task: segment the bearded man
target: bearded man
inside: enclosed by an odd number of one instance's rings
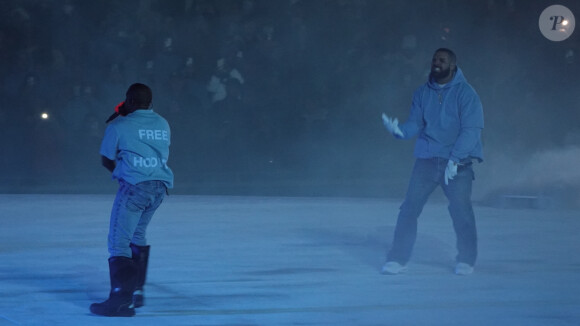
[[[414,152],[415,161],[405,199],[400,209],[394,234],[393,242],[382,270],[382,274],[397,274],[405,270],[415,243],[417,232],[417,221],[431,193],[440,185],[449,202],[448,208],[457,238],[456,244],[458,253],[456,257],[455,273],[459,275],[471,274],[477,258],[477,233],[474,213],[471,200],[472,184],[474,179],[473,162],[483,160],[481,133],[484,125],[482,104],[475,90],[467,82],[461,70],[457,65],[456,55],[450,49],[440,48],[433,55],[429,80],[414,92],[409,120],[399,125],[397,118],[391,118],[383,113],[383,122],[388,131],[399,139],[409,139],[417,136]]]

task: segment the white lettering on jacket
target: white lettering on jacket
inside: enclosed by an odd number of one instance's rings
[[[140,140],[141,139],[152,140],[164,140],[168,141],[169,140],[168,131],[166,130],[155,130],[143,129],[139,129],[138,131]]]
[[[146,158],[140,157],[134,157],[133,164],[136,167],[153,168],[157,167],[160,163],[163,167],[167,168],[167,161],[164,159],[159,159],[155,157],[150,157]]]

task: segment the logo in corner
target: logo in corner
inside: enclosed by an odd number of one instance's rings
[[[541,14],[539,18],[539,28],[542,34],[548,39],[552,41],[562,41],[570,37],[574,30],[575,26],[575,19],[573,14],[567,7],[560,5],[553,5],[546,8]]]

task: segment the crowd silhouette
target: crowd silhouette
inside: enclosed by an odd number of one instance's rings
[[[1,1],[0,46],[0,81],[3,183],[12,189],[42,183],[55,185],[86,182],[99,168],[98,148],[108,117],[131,83],[142,82],[153,88],[153,109],[166,116],[173,129],[171,164],[176,173],[176,189],[193,189],[200,184],[285,180],[356,180],[384,176],[386,170],[397,170],[387,151],[379,113],[388,108],[395,116],[406,117],[412,90],[427,79],[431,51],[444,45],[456,49],[473,85],[480,91],[486,115],[485,141],[517,147],[559,143],[571,138],[564,126],[570,119],[545,121],[555,131],[542,137],[509,126],[502,121],[513,119],[541,119],[547,106],[553,114],[578,115],[578,96],[548,81],[573,79],[578,73],[578,48],[569,44],[545,44],[535,26],[515,31],[514,27],[525,26],[542,1],[495,0],[470,2],[448,0],[409,2],[398,0],[274,0],[186,0],[176,1],[146,0],[114,1],[49,0]],[[562,109],[564,105],[576,106],[576,113]],[[540,90],[554,93],[548,98],[541,96]],[[395,148],[404,155],[408,146]],[[545,59],[551,62],[550,67],[542,66]],[[517,46],[527,53],[515,52]]]

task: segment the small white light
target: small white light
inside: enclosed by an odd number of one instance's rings
[[[566,26],[566,24],[567,26],[569,22],[567,21],[569,20],[564,20],[563,22],[562,20],[562,25]]]
[[[48,113],[44,112],[42,113],[41,114],[41,119],[46,120],[50,117],[49,116]]]

